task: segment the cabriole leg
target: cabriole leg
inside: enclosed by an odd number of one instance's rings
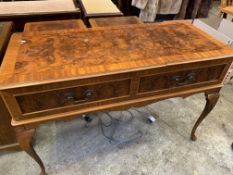
[[[39,165],[41,169],[41,171],[40,175],[46,175],[45,168],[43,164],[43,163],[40,158],[35,151],[32,145],[32,140],[35,133],[35,128],[31,129],[25,129],[24,125],[19,127],[15,127],[16,135],[17,139],[22,150],[23,150],[29,154]]]
[[[205,107],[200,116],[196,122],[192,130],[191,135],[191,140],[195,141],[196,139],[196,137],[195,132],[197,128],[200,124],[211,111],[215,106],[219,98],[219,93],[220,89],[214,92],[207,92],[205,93],[206,99],[206,103]]]

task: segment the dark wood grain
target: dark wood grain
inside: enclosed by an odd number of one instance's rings
[[[174,55],[178,56],[180,55],[198,53],[210,51],[217,51],[221,50],[221,47],[205,38],[199,35],[188,26],[184,24],[173,24],[169,25],[162,25],[155,28],[153,24],[146,27],[135,27],[133,33],[130,28],[115,29],[106,31],[100,30],[90,31],[79,33],[64,33],[59,35],[30,36],[24,35],[23,39],[27,42],[21,46],[15,69],[16,73],[23,73],[27,70],[33,69],[38,70],[46,70],[46,65],[55,66],[60,66],[73,64],[83,68],[87,68],[95,66],[110,66],[113,64],[119,64],[132,61],[138,61]],[[191,43],[187,40],[188,36],[193,42]],[[47,70],[51,68],[47,66]],[[39,60],[36,62],[33,60]]]
[[[121,97],[128,96],[130,91],[129,86],[130,88],[130,80],[124,80],[120,81],[117,81],[98,84],[81,86],[77,87],[46,92],[42,92],[40,93],[17,96],[16,99],[23,113],[37,112],[43,110],[56,108],[68,106],[76,106],[81,104],[90,103],[94,101],[109,100]]]
[[[224,69],[225,65],[217,65],[219,66],[208,67],[196,69],[191,69],[187,71],[171,72],[167,74],[160,74],[152,75],[140,78],[139,93],[144,93],[152,91],[156,91],[160,90],[169,89],[176,87],[183,86],[189,86],[195,84],[199,84],[214,81],[218,81]]]

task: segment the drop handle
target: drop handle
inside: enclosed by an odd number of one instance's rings
[[[94,93],[95,92],[91,90],[87,90],[86,92],[85,90],[84,97],[84,98],[77,99],[73,94],[70,94],[65,97],[66,100],[71,101],[76,104],[79,103],[88,102],[86,101],[90,100]]]
[[[185,76],[182,76],[176,75],[171,78],[172,79],[170,80],[175,82],[177,86],[182,86],[187,85],[194,82],[196,79],[196,74],[194,73],[190,73]]]

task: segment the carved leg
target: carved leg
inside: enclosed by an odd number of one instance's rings
[[[31,129],[26,129],[22,126],[23,127],[15,127],[16,135],[18,141],[21,148],[31,156],[39,165],[41,169],[41,171],[40,175],[46,175],[45,168],[43,164],[43,163],[40,158],[35,151],[32,145],[32,139],[35,132],[35,128]]]
[[[207,93],[205,93],[206,99],[206,103],[205,107],[200,116],[196,122],[192,130],[191,135],[191,140],[195,141],[196,139],[195,132],[197,128],[200,124],[211,111],[215,106],[219,98],[219,89],[217,92]]]

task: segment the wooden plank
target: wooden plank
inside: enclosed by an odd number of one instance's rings
[[[52,1],[32,1],[34,2],[28,1],[23,1],[5,2],[1,2],[0,5],[0,15],[3,16],[15,15],[17,16],[31,14],[41,14],[56,13],[76,12],[77,10],[77,8],[76,8],[73,0],[60,0],[56,2]]]
[[[79,0],[81,7],[82,11],[83,10],[85,18],[86,17],[104,16],[121,16],[122,14],[122,12],[110,1],[112,0],[94,0],[96,1],[90,0]]]
[[[143,23],[138,17],[134,16],[125,16],[123,17],[119,17],[103,18],[93,18],[89,19],[89,22],[92,28],[97,27],[115,26],[123,25],[136,24],[141,24]]]
[[[60,20],[50,21],[34,22],[26,23],[24,29],[24,33],[34,33],[32,34],[41,33],[58,32],[60,32],[61,30],[65,31],[64,30],[68,31],[78,29],[82,29],[82,30],[86,29],[86,27],[82,20],[72,19],[68,20]]]

